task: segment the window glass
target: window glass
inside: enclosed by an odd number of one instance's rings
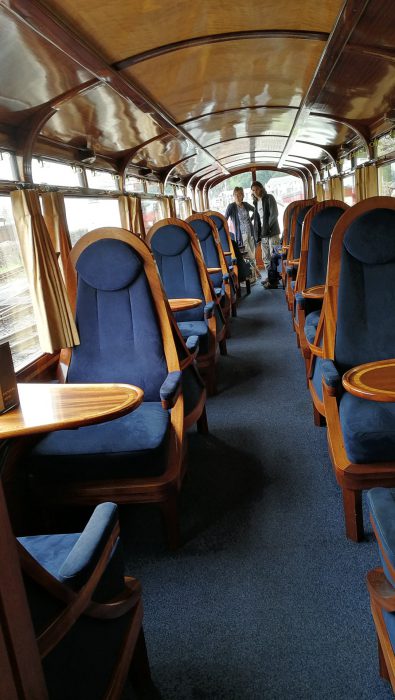
[[[379,194],[382,196],[395,196],[395,161],[382,166],[378,168]]]
[[[144,183],[142,179],[131,176],[127,176],[126,179],[125,188],[127,192],[144,192]]]
[[[174,187],[174,185],[170,184],[166,184],[164,190],[164,194],[168,196],[174,196],[175,192]]]
[[[68,187],[66,186],[76,187],[80,186],[79,174],[76,168],[66,164],[44,159],[32,158],[32,174],[34,182],[40,184],[47,184]]]
[[[102,227],[121,227],[118,199],[113,199],[78,197],[67,197],[65,199],[66,216],[71,240],[73,246],[86,232]]]
[[[332,164],[329,166],[328,173],[329,171],[329,176],[332,177],[338,176],[338,171],[337,166],[336,164]]]
[[[152,194],[160,194],[160,185],[158,182],[148,181],[146,183],[147,189],[147,193]]]
[[[13,156],[9,153],[5,151],[0,151],[0,180],[15,180],[12,165]]]
[[[29,288],[20,253],[19,243],[14,224],[10,197],[0,196],[0,342],[9,341],[15,369],[18,370],[42,354],[39,344],[36,324],[33,311]]]
[[[180,186],[176,186],[176,197],[185,197],[185,188]]]
[[[348,204],[349,206],[353,206],[356,202],[355,178],[353,174],[342,178],[343,188],[343,198],[344,202]]]
[[[340,159],[340,169],[342,173],[349,171],[351,168],[351,158],[350,156],[346,156]]]
[[[330,182],[331,181],[327,180],[322,183],[324,195],[325,200],[329,200],[331,197],[331,193]]]
[[[353,153],[353,157],[354,165],[355,167],[364,163],[368,161],[369,159],[369,155],[366,149],[362,148]]]
[[[174,201],[175,205],[176,214],[177,218],[184,220],[189,216],[191,212],[190,209],[190,205],[189,200],[176,198]]]
[[[142,198],[141,202],[145,231],[147,233],[154,223],[162,219],[166,216],[164,208],[164,204],[162,200],[158,199],[150,199]]]
[[[119,190],[119,183],[117,175],[108,171],[94,170],[86,167],[86,172],[88,187],[92,189],[97,189],[106,190],[110,191]]]
[[[377,142],[376,151],[377,157],[380,157],[389,153],[395,151],[395,135],[394,131],[389,132],[391,133],[386,134],[379,138]]]

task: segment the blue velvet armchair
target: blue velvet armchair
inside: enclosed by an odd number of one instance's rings
[[[237,259],[235,253],[226,218],[221,213],[214,211],[206,211],[205,215],[211,219],[215,226],[217,231],[219,243],[222,248],[226,264],[227,270],[230,276],[231,303],[232,309],[232,315],[236,317],[236,300],[239,290],[239,285]]]
[[[384,488],[373,488],[367,495],[371,522],[377,541],[382,566],[369,571],[367,575],[367,585],[370,595],[371,610],[376,630],[378,645],[379,669],[380,676],[391,683],[393,692],[395,692],[395,553],[395,491]]]
[[[179,535],[177,502],[184,471],[185,390],[185,370],[194,361],[184,344],[184,358],[180,363],[172,318],[150,249],[138,237],[123,229],[99,229],[81,238],[70,253],[78,278],[76,318],[81,343],[73,349],[67,376],[67,382],[80,383],[121,382],[135,384],[144,390],[144,402],[137,410],[111,422],[51,433],[40,439],[29,455],[28,467],[33,487],[42,501],[56,504],[95,504],[108,500],[119,503],[154,502],[160,505],[164,518],[170,546],[177,546]],[[203,412],[205,398],[204,389],[200,384],[193,410]]]
[[[113,503],[103,503],[96,508],[83,532],[79,534],[38,535],[20,537],[17,544],[36,641],[49,697],[53,700],[95,700],[106,697],[119,698],[129,675],[137,690],[154,697],[155,691],[151,679],[142,626],[143,615],[140,584],[136,579],[125,578],[116,507]]]
[[[168,219],[157,222],[150,230],[146,239],[153,253],[166,294],[169,299],[197,298],[202,300],[199,307],[188,310],[178,311],[174,313],[179,331],[185,340],[190,336],[199,336],[199,351],[197,357],[198,366],[206,381],[207,390],[211,394],[215,393],[215,366],[219,343],[226,352],[225,337],[225,324],[222,314],[218,313],[214,291],[208,279],[205,264],[193,230],[185,221],[174,219]]]
[[[395,486],[395,403],[363,398],[343,390],[342,375],[353,367],[394,357],[395,333],[395,200],[387,197],[374,197],[361,202],[345,212],[333,231],[328,262],[326,289],[323,312],[321,356],[316,363],[311,382],[318,393],[321,386],[327,424],[329,449],[337,480],[342,490],[347,537],[358,542],[363,536],[363,525],[361,495],[363,490],[376,486]]]

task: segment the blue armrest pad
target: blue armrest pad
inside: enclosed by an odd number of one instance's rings
[[[215,306],[215,302],[213,301],[209,301],[211,302],[207,302],[204,307],[204,318],[207,319],[212,317],[214,310]]]
[[[173,371],[168,374],[165,380],[160,388],[160,395],[161,401],[168,402],[171,406],[175,401],[181,388],[181,381],[182,375],[181,371]]]
[[[307,340],[310,344],[314,344],[315,340],[316,330],[317,332],[317,328],[314,324],[305,323],[304,330],[305,335]]]
[[[302,309],[305,309],[306,304],[305,303],[306,301],[302,294],[303,293],[298,292],[297,294],[296,292],[295,298],[297,306]]]
[[[223,292],[222,288],[215,288],[215,290],[214,290],[217,297],[220,297],[222,294],[222,290]]]
[[[223,279],[225,282],[229,281],[229,279],[230,277],[228,273],[224,273],[223,275]]]
[[[118,514],[118,510],[116,505],[112,503],[103,503],[96,507],[87,525],[59,570],[58,577],[61,581],[74,590],[77,590],[87,583],[101,555],[111,533],[117,521]]]
[[[234,267],[233,265],[229,265],[228,268],[229,272],[232,272],[234,268]]]
[[[333,361],[328,359],[324,359],[321,366],[322,370],[322,376],[327,386],[334,388],[338,388],[341,384],[341,377],[337,370]]]
[[[233,256],[231,260],[233,265],[236,265],[237,263],[237,258],[233,258]]]
[[[199,336],[195,335],[192,335],[187,338],[186,342],[186,346],[190,353],[194,354],[198,351],[199,347]],[[214,307],[214,302],[212,302]]]
[[[294,266],[287,266],[286,268],[286,272],[289,277],[292,273],[294,268],[292,267]]]

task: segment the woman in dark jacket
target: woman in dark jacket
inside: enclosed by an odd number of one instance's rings
[[[233,235],[239,247],[244,248],[247,256],[250,261],[251,272],[250,281],[255,281],[256,277],[259,273],[256,267],[255,254],[254,230],[250,216],[250,212],[254,212],[254,207],[248,203],[243,201],[244,195],[243,187],[237,187],[233,190],[234,202],[228,205],[225,214],[225,219],[231,219],[233,231]]]

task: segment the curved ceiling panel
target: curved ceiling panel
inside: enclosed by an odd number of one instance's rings
[[[251,0],[239,0],[235,6],[221,0],[201,0],[197,2],[187,2],[183,0],[146,0],[139,4],[116,0],[105,3],[99,0],[49,0],[44,3],[62,17],[105,56],[108,61],[114,62],[158,46],[184,40],[192,37],[207,36],[224,33],[279,28],[286,30],[298,30],[330,32],[342,4],[342,0],[322,0],[319,4],[314,0],[304,0],[303,4],[298,6],[297,12],[290,12],[289,0],[268,0],[264,3],[251,6]]]
[[[255,151],[251,157],[251,153],[247,152],[240,153],[236,153],[232,155],[225,158],[221,159],[220,163],[227,167],[230,161],[236,161],[240,159],[244,159],[248,158],[252,163],[261,159],[269,158],[274,160],[278,160],[279,156],[278,152],[259,151]]]
[[[356,133],[349,127],[325,117],[315,116],[310,115],[307,119],[302,128],[298,130],[298,139],[319,144],[323,146],[339,145],[351,139]]]
[[[142,147],[132,158],[131,164],[136,165],[141,165],[156,168],[166,168],[182,159],[195,154],[196,148],[192,143],[185,139],[181,138],[174,138],[170,136],[166,136]]]
[[[257,106],[285,106],[298,107],[313,75],[325,44],[323,41],[282,38],[269,39],[240,40],[189,48],[148,60],[122,71],[124,75],[144,86],[153,98],[169,112],[179,123],[203,114],[240,107]]]
[[[221,171],[220,166],[212,162],[210,158],[205,153],[201,153],[197,155],[176,166],[172,174],[176,174],[182,177],[190,176],[193,173],[199,171],[204,168],[208,167],[216,169],[220,173]]]
[[[238,138],[260,134],[269,136],[274,135],[288,136],[293,124],[297,111],[296,109],[270,108],[261,107],[253,109],[249,108],[233,110],[205,116],[184,124],[184,128],[205,147],[223,140],[227,141],[233,138]]]
[[[91,147],[104,155],[113,155],[119,157],[127,150],[160,134],[161,130],[151,117],[121,97],[105,84],[100,84],[83,95],[74,98],[63,104],[56,114],[48,121],[42,131],[42,135],[52,139],[56,139],[78,147],[84,146],[88,137]]]
[[[258,136],[254,138],[246,138],[238,139],[227,142],[217,144],[210,147],[210,153],[212,153],[215,158],[224,158],[240,152],[249,152],[253,157],[254,151],[260,151],[281,152],[286,142],[286,137],[272,137]]]
[[[327,156],[326,152],[319,147],[310,144],[300,143],[296,141],[293,146],[289,154],[290,158],[296,157],[300,157],[305,158],[311,160],[319,160]]]
[[[51,44],[34,32],[30,31],[24,24],[0,7],[0,55],[1,77],[0,118],[1,123],[16,125],[26,118],[28,110],[47,102],[66,91],[91,79],[92,74],[64,55]]]

